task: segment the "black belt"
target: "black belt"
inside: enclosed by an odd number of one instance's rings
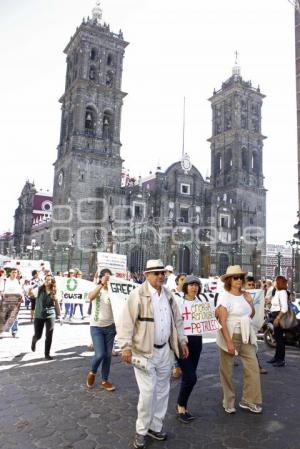
[[[154,344],[154,348],[160,349],[164,347],[167,343],[165,342],[164,344],[160,345]]]

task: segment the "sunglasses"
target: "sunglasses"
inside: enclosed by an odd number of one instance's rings
[[[232,279],[235,280],[242,280],[243,281],[244,280],[244,276],[240,275],[235,275],[237,276],[232,276]]]
[[[162,275],[165,276],[165,272],[161,271],[153,271],[155,272],[151,272],[156,276]]]

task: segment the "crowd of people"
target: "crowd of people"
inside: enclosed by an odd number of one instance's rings
[[[158,441],[166,441],[167,435],[163,429],[163,422],[167,411],[171,372],[174,377],[181,377],[176,406],[176,417],[181,423],[188,424],[196,418],[188,408],[188,402],[197,381],[197,371],[202,349],[202,334],[199,329],[191,335],[184,326],[182,317],[187,308],[195,307],[206,300],[199,277],[182,273],[175,275],[172,265],[165,266],[161,260],[149,260],[142,276],[138,275],[139,286],[132,290],[122,310],[120,319],[115,322],[110,296],[109,284],[111,272],[107,267],[94,276],[95,287],[89,294],[90,332],[94,353],[86,380],[87,388],[93,388],[100,367],[100,388],[110,392],[116,389],[110,378],[111,358],[113,353],[116,334],[124,363],[132,364],[139,391],[139,399],[137,409],[136,431],[133,444],[136,449],[144,449],[146,435]],[[215,315],[220,325],[216,340],[219,350],[219,370],[223,396],[222,406],[227,414],[236,414],[236,397],[233,381],[235,360],[238,355],[243,365],[243,388],[238,407],[257,414],[262,412],[262,393],[260,375],[268,372],[261,365],[257,356],[257,329],[253,327],[252,319],[255,313],[253,297],[248,291],[259,288],[264,292],[265,307],[270,310],[270,318],[273,323],[276,346],[275,354],[268,362],[278,368],[285,367],[285,350],[284,331],[280,324],[281,318],[287,313],[290,296],[286,278],[278,275],[275,281],[268,280],[260,281],[259,285],[238,266],[230,266],[220,278],[225,289],[215,295]],[[4,269],[0,267],[0,292],[3,297],[7,294],[16,294],[20,301],[30,304],[34,333],[30,348],[34,352],[45,328],[45,360],[53,360],[50,353],[55,320],[71,320],[75,313],[77,304],[69,303],[61,304],[58,298],[55,277],[43,268],[40,272],[33,270],[31,279],[23,281],[17,269],[12,267],[7,277]],[[80,269],[71,269],[64,273],[57,271],[56,276],[65,276],[71,278],[82,278]],[[16,315],[10,329],[12,336],[17,338],[18,320]],[[79,302],[80,315],[84,319],[83,306]]]

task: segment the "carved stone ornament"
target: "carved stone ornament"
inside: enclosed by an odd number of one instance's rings
[[[189,174],[187,173],[191,170],[192,166],[189,155],[186,153],[185,153],[182,158],[181,161],[181,166],[185,174]]]

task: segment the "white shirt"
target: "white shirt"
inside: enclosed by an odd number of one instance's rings
[[[221,305],[227,309],[229,319],[232,314],[236,317],[240,317],[241,318],[246,316],[250,317],[252,313],[252,308],[246,300],[243,295],[236,296],[226,291],[219,294],[217,302],[217,307]],[[234,333],[241,333],[240,324],[236,324],[234,329]]]
[[[176,290],[177,286],[175,281],[176,277],[172,272],[167,278],[166,284],[165,285],[168,289],[172,291]]]
[[[21,286],[18,280],[16,279],[7,278],[5,284],[4,293],[7,294],[16,294],[23,295],[23,291]]]
[[[155,334],[154,337],[154,344],[161,345],[168,342],[171,332],[171,309],[163,288],[162,287],[160,296],[158,292],[148,281],[148,286],[151,297],[154,319]]]
[[[92,302],[92,310],[90,320],[90,326],[101,327],[106,327],[111,325],[114,323],[114,319],[112,311],[111,302],[107,289],[102,288],[96,298]]]
[[[286,313],[288,310],[288,299],[286,290],[276,290],[275,294],[272,298],[270,311],[273,312],[282,311],[280,312]]]

